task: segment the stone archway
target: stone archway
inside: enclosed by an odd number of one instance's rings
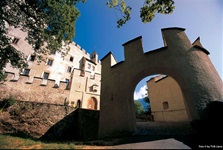
[[[162,33],[164,42],[164,47],[145,53],[143,52],[142,41],[142,36],[123,44],[125,60],[118,63],[111,52],[106,55],[101,61],[102,65],[101,92],[99,128],[99,137],[109,136],[113,136],[121,134],[129,134],[135,131],[135,115],[134,110],[133,95],[135,87],[140,80],[147,76],[155,74],[165,74],[174,78],[179,85],[184,96],[185,100],[186,109],[190,120],[199,119],[201,111],[205,108],[207,104],[211,101],[219,100],[223,98],[223,92],[222,81],[208,56],[209,52],[200,44],[199,37],[192,45],[185,33],[183,28],[168,28],[162,29]]]
[[[94,97],[92,97],[88,99],[87,108],[93,110],[97,110],[97,99]]]

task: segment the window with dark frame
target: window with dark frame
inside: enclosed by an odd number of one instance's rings
[[[70,61],[73,62],[74,57],[70,56]]]
[[[65,81],[68,87],[69,81],[69,79],[65,79]]]
[[[67,71],[68,72],[70,73],[72,69],[70,66],[68,66]]]
[[[29,61],[35,61],[35,57],[37,57],[35,55],[31,55]]]
[[[91,64],[88,63],[88,69],[91,69]]]
[[[167,101],[166,101],[164,102],[163,103],[163,108],[164,110],[169,109],[169,105]]]
[[[14,38],[12,42],[14,44],[18,44],[19,40],[18,38]]]
[[[53,62],[53,60],[49,59],[48,60],[47,65],[52,66]]]
[[[49,77],[49,73],[45,72],[44,71],[43,78],[43,79],[47,80]]]
[[[27,76],[29,75],[30,71],[30,69],[24,69],[24,70],[23,74]]]
[[[66,84],[66,89],[70,89],[69,79],[66,78],[65,80]]]

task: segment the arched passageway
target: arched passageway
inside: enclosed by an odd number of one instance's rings
[[[139,82],[136,87],[134,93],[135,112],[136,114],[136,122],[155,121],[174,122],[189,121],[188,112],[186,108],[185,101],[183,94],[180,87],[173,77],[171,77],[166,75],[156,74],[157,75],[148,76]]]
[[[151,107],[151,112],[153,116],[154,121],[177,122],[183,121],[187,121],[189,120],[188,113],[189,109],[186,109],[186,103],[180,87],[177,83],[172,77],[164,75],[158,75],[152,78],[151,78],[147,81],[148,93],[149,98]]]
[[[133,98],[134,89],[140,80],[147,76],[155,74],[165,74],[174,78],[179,85],[185,99],[185,103],[188,114],[189,120],[199,119],[201,111],[205,108],[207,104],[211,101],[219,100],[223,98],[223,89],[221,79],[208,56],[209,52],[203,48],[198,38],[192,45],[185,33],[185,29],[179,28],[168,28],[166,29],[162,29],[162,33],[164,42],[164,47],[145,53],[143,53],[142,42],[142,36],[123,44],[124,50],[125,61],[117,63],[112,53],[108,53],[102,60],[101,95],[99,129],[99,137],[112,136],[119,134],[129,134],[135,132],[135,118]]]

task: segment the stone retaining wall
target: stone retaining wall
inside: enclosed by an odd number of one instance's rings
[[[29,136],[29,137],[38,138],[51,141],[64,140],[73,140],[82,139],[97,138],[98,126],[99,111],[88,110],[84,109],[75,109],[71,107],[67,106],[47,104],[41,103],[20,101],[16,101],[13,105],[7,108],[1,108],[0,115],[0,134],[4,134],[8,133],[13,134],[21,134]]]

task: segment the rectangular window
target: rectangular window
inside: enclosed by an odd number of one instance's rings
[[[88,63],[88,69],[91,69],[91,64]]]
[[[95,66],[92,66],[92,70],[95,71]]]
[[[35,61],[35,57],[37,57],[35,55],[31,55],[29,61]]]
[[[164,110],[169,109],[169,105],[167,101],[165,102],[163,102],[163,108]]]
[[[23,74],[28,76],[29,75],[30,69],[24,69],[24,70]]]
[[[19,40],[18,38],[14,38],[12,42],[14,44],[18,44]]]
[[[53,62],[53,60],[49,59],[48,60],[47,65],[52,66]]]
[[[66,85],[66,89],[70,89],[69,80],[70,79],[65,79]]]
[[[92,91],[94,92],[97,92],[98,88],[98,85],[94,84],[92,87]]]
[[[70,56],[70,61],[73,62],[74,57]]]
[[[66,84],[68,85],[69,83],[69,79],[65,79]]]
[[[49,77],[49,73],[45,72],[44,71],[43,78],[43,79],[47,80]]]
[[[72,68],[69,66],[68,65],[67,72],[71,72]]]

